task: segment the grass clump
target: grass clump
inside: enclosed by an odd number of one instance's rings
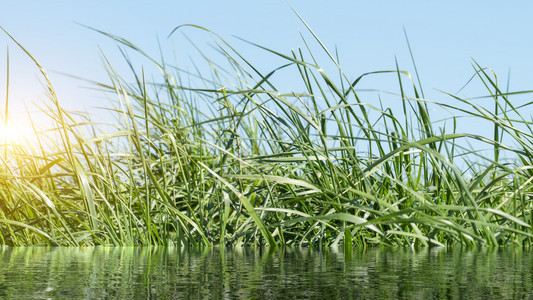
[[[350,81],[337,60],[310,30],[313,37],[336,68],[338,79],[333,79],[319,65],[309,47],[285,54],[260,46],[267,54],[277,56],[286,62],[264,74],[227,42],[210,32],[218,41],[218,50],[230,67],[227,71],[207,58],[213,77],[192,74],[149,56],[129,41],[103,32],[124,47],[143,56],[160,71],[160,78],[148,81],[132,60],[124,55],[133,73],[132,81],[124,80],[107,61],[109,81],[97,85],[116,96],[116,131],[101,134],[89,118],[83,121],[62,109],[50,81],[46,79],[51,106],[44,110],[53,122],[56,139],[55,148],[40,146],[29,150],[9,145],[0,166],[0,243],[7,245],[173,245],[198,247],[215,245],[330,246],[341,244],[346,247],[380,245],[419,246],[448,245],[529,245],[532,237],[532,121],[521,115],[526,106],[515,107],[509,98],[517,94],[502,91],[491,73],[475,64],[476,80],[483,83],[494,106],[490,109],[457,95],[442,93],[457,104],[425,100],[421,86],[413,81],[410,74],[399,69],[368,73]],[[401,104],[401,109],[393,109],[382,103],[374,105],[356,90],[362,79],[370,76],[391,76],[396,78],[400,89],[394,96]],[[457,131],[463,117],[490,124],[492,135],[486,136]],[[276,86],[281,72],[294,72],[289,76],[300,79],[303,90],[280,90]],[[432,108],[453,112],[444,125],[433,120]]]

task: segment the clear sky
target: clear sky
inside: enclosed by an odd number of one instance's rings
[[[407,31],[424,88],[432,97],[446,99],[436,92],[429,92],[434,88],[454,93],[462,87],[473,74],[472,59],[484,66],[495,70],[504,83],[507,79],[507,73],[511,71],[511,90],[533,89],[533,40],[531,32],[533,28],[533,2],[526,1],[314,1],[294,0],[290,2],[330,49],[338,48],[341,64],[350,78],[354,79],[364,72],[395,69],[395,56],[402,69],[413,71],[403,31]],[[50,73],[61,102],[67,107],[84,109],[101,104],[102,95],[86,88],[89,84],[61,75],[59,72],[99,81],[106,81],[107,76],[103,67],[101,50],[114,62],[121,63],[115,44],[105,37],[78,24],[83,24],[124,37],[157,57],[159,52],[158,39],[165,53],[174,52],[186,62],[187,55],[194,51],[180,34],[167,39],[171,30],[180,24],[191,23],[209,28],[228,40],[245,55],[258,61],[264,71],[277,67],[280,61],[261,52],[233,37],[237,36],[285,53],[304,44],[299,36],[301,31],[309,38],[305,28],[285,0],[253,1],[120,1],[116,0],[68,1],[20,1],[3,1],[0,11],[0,25],[30,51]],[[43,97],[38,71],[5,34],[0,33],[0,111],[4,104],[7,47],[10,53],[11,101],[15,107]],[[186,34],[204,48],[212,40],[197,30],[185,29]],[[366,87],[381,88],[378,81],[373,81]],[[483,95],[481,90],[469,96]],[[321,52],[315,44],[314,51]]]

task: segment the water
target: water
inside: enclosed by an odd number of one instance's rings
[[[453,249],[424,249],[416,251],[394,248],[359,250],[346,254],[335,249],[320,252],[309,249],[286,249],[270,252],[258,249],[210,249],[203,252],[161,248],[138,247],[122,248],[97,247],[93,248],[6,248],[0,249],[0,298],[14,299],[47,298],[129,299],[136,298],[172,299],[185,298],[243,298],[322,298],[407,298],[411,299],[450,298],[533,298],[533,257],[531,252],[516,248],[504,249]]]

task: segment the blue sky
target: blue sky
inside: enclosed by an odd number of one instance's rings
[[[299,36],[301,32],[310,40],[307,31],[285,0],[257,1],[58,1],[34,1],[20,0],[3,3],[0,12],[0,25],[32,53],[49,72],[61,101],[67,108],[84,109],[105,103],[103,95],[86,88],[90,84],[59,74],[66,73],[93,80],[106,81],[107,76],[102,63],[102,52],[122,70],[121,61],[114,43],[107,38],[76,23],[79,23],[124,37],[157,57],[159,52],[158,39],[166,55],[173,56],[173,51],[186,66],[188,55],[195,51],[180,34],[167,38],[171,30],[180,24],[191,23],[209,28],[228,40],[245,55],[256,61],[266,72],[279,66],[280,61],[232,37],[237,36],[285,53],[304,44]],[[447,98],[431,89],[457,92],[473,74],[472,59],[496,71],[502,83],[511,71],[511,90],[533,89],[533,40],[531,36],[533,3],[526,1],[505,2],[501,1],[356,1],[310,1],[294,0],[290,2],[331,50],[337,47],[345,73],[353,80],[364,72],[395,69],[395,57],[402,68],[413,71],[403,31],[407,31],[426,94],[441,101]],[[3,32],[0,36],[0,111],[4,108],[6,53],[9,44],[11,102],[14,110],[44,97],[37,69],[7,37]],[[187,29],[184,32],[202,48],[213,40],[197,30]],[[388,88],[377,79],[366,82],[367,88]],[[461,93],[473,92],[469,96],[484,94],[482,90],[466,90]],[[315,43],[313,49],[319,52],[319,48]],[[290,89],[290,77],[286,81]]]

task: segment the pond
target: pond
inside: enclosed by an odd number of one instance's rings
[[[346,298],[528,298],[533,296],[533,257],[529,251],[518,248],[492,249],[452,249],[438,248],[414,250],[398,248],[357,249],[348,253],[335,249],[320,251],[309,249],[278,249],[274,251],[252,248],[224,249],[214,248],[203,251],[187,251],[176,248],[132,247],[56,248],[31,247],[27,248],[0,248],[0,298],[15,299],[48,298],[120,298],[124,299],[139,298],[174,299],[181,298]]]

